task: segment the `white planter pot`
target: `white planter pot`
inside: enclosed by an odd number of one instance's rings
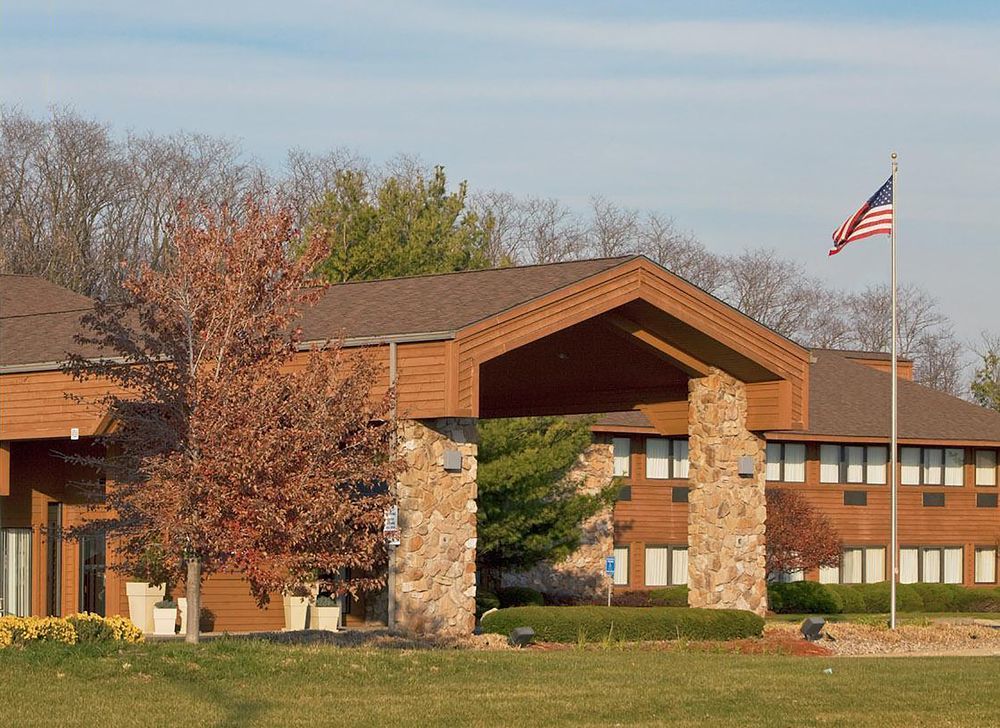
[[[334,631],[338,631],[340,626],[341,606],[325,606],[323,607],[313,607],[313,612],[315,616],[313,622],[313,628],[321,630]]]
[[[162,608],[154,607],[153,613],[154,629],[154,634],[159,635],[171,635],[175,634],[175,630],[177,617],[177,608]]]
[[[126,587],[129,609],[130,620],[141,630],[145,633],[153,631],[153,610],[156,603],[163,600],[165,593],[165,585],[161,584],[152,586],[144,582],[127,582]]]
[[[285,595],[283,598],[284,604],[285,629],[291,631],[304,630],[307,628],[310,603],[310,597]]]
[[[180,616],[180,634],[186,634],[188,616],[187,611],[187,599],[182,597],[177,599]]]

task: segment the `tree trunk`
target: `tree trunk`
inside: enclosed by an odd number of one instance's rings
[[[191,556],[187,561],[186,593],[187,601],[187,619],[185,641],[191,644],[197,644],[200,640],[201,588],[201,582],[202,576],[200,558]]]

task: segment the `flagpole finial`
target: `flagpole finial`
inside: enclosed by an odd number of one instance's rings
[[[897,154],[894,150],[892,153],[891,151],[891,158],[892,160],[896,160],[897,158]]]

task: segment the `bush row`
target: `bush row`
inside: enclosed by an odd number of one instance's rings
[[[698,609],[683,607],[603,607],[599,606],[549,607],[529,606],[503,609],[485,616],[482,621],[483,632],[507,635],[516,627],[529,626],[536,632],[536,639],[548,642],[653,641],[682,639],[707,640],[726,640],[761,636],[765,620],[751,612],[732,610]]]
[[[68,644],[117,641],[131,643],[142,641],[143,637],[141,630],[125,617],[118,616],[106,617],[88,613],[79,613],[64,618],[58,617],[24,617],[8,616],[0,617],[0,647],[4,647],[34,642],[55,642]]]
[[[605,602],[595,598],[582,598],[572,595],[543,593],[527,587],[505,587],[495,592],[483,589],[477,591],[477,615],[481,615],[492,608],[508,608],[522,606],[600,606]],[[612,606],[645,607],[685,607],[688,603],[688,589],[685,585],[652,589],[615,592],[612,597]]]
[[[827,614],[850,613],[887,613],[890,609],[890,583],[846,585],[802,581],[782,584],[772,584],[768,586],[769,605],[772,611],[780,613],[814,613]],[[948,584],[920,584],[897,584],[897,609],[902,612],[1000,612],[1000,588],[972,588]]]

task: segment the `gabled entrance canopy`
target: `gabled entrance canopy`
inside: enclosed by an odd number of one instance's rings
[[[801,429],[807,425],[809,352],[640,255],[628,257],[360,283],[333,287],[302,322],[306,338],[315,342],[341,335],[348,345],[388,344],[387,367],[399,390],[399,415],[412,418],[489,417],[642,409],[664,435],[687,432],[687,381],[717,368],[748,384],[749,424],[755,430]]]

